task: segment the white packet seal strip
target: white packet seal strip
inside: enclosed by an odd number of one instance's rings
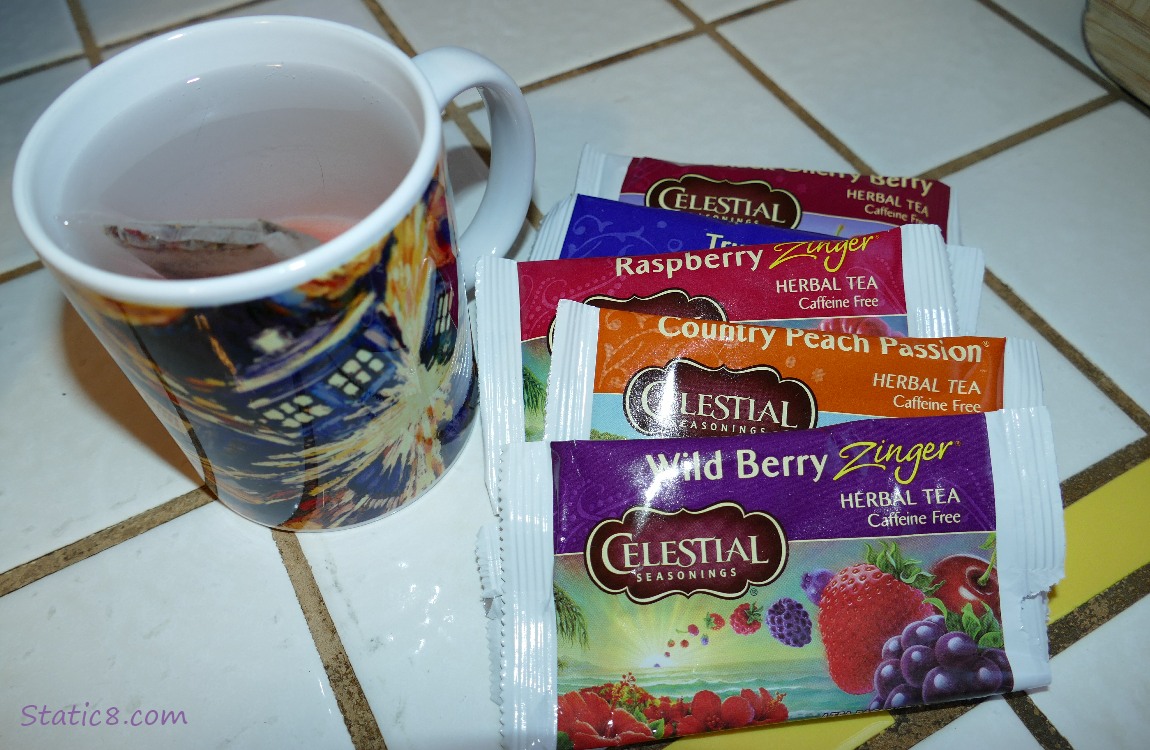
[[[995,502],[997,563],[1004,645],[1013,675],[1013,690],[1030,690],[1051,683],[1047,626],[1049,589],[1064,577],[1066,544],[1062,505],[1049,414],[1042,405],[1029,408],[1000,410],[983,415],[987,429]],[[499,491],[505,514],[501,522],[504,560],[504,615],[501,648],[502,699],[501,703],[503,746],[510,750],[555,748],[557,720],[557,640],[553,591],[553,482],[549,443],[523,443],[508,448]]]
[[[545,414],[544,441],[576,439],[586,439],[590,437],[593,400],[593,385],[597,356],[599,324],[599,308],[567,300],[560,300],[558,308]]]
[[[985,269],[985,260],[983,251],[978,248],[948,243],[946,247],[950,266],[957,314],[956,335],[976,335]]]
[[[486,257],[477,262],[475,294],[475,348],[479,374],[479,389],[480,417],[485,448],[485,480],[493,510],[497,510],[497,467],[503,446],[524,441],[523,366],[519,316],[520,298],[516,262],[503,258]]]
[[[920,337],[974,334],[979,311],[985,263],[983,253],[980,249],[943,242],[941,231],[933,225],[911,224],[901,226],[903,245],[903,284],[907,308],[909,336]],[[558,203],[544,218],[530,251],[529,260],[555,260],[560,258],[574,214],[577,194],[572,194]],[[929,305],[941,305],[955,316],[951,321],[929,319]],[[940,270],[934,258],[936,253],[941,255],[945,269]],[[941,297],[936,290],[945,290]]]
[[[599,308],[563,299],[559,304],[545,413],[544,440],[577,440],[590,438],[593,406],[593,388],[598,352]],[[1037,347],[1033,341],[1007,337],[1004,353],[1003,372],[1003,408],[1021,408],[1044,405],[1044,396]]]
[[[550,446],[543,441],[508,446],[500,473],[502,564],[504,578],[498,673],[501,679],[501,722],[503,747],[509,750],[541,749],[554,750],[557,737],[557,642],[553,579],[554,557],[552,484]]]
[[[499,527],[498,521],[490,521],[479,528],[476,541],[476,558],[480,581],[480,596],[485,606],[486,622],[486,633],[488,644],[490,688],[490,698],[497,705],[500,701],[500,686],[502,677],[500,659],[502,616],[502,557],[500,548]]]
[[[576,177],[574,192],[617,201],[621,195],[623,181],[634,157],[605,152],[588,142],[582,149]],[[955,189],[947,185],[950,191],[947,220],[947,242],[961,243],[958,200]]]
[[[939,337],[959,334],[959,311],[954,294],[954,283],[947,246],[938,227],[931,225],[905,225],[901,229],[903,280],[909,335],[913,337]]]
[[[567,236],[571,221],[573,217],[576,198],[576,194],[573,193],[560,201],[545,215],[530,249],[528,260],[552,260],[560,258],[564,241]]]
[[[1051,680],[1047,626],[1048,614],[1047,591],[1064,576],[1066,538],[1049,414],[1044,407],[1033,407],[1029,409],[1004,409],[986,415],[992,463],[997,521],[997,543],[1000,601],[1005,648],[1014,677],[1014,690],[1025,690],[1048,685]]]

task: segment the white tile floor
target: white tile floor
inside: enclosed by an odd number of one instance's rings
[[[202,17],[270,12],[321,16],[390,36],[413,53],[449,43],[472,47],[503,65],[526,90],[538,137],[535,207],[544,212],[571,189],[581,145],[687,161],[920,175],[932,170],[960,193],[964,243],[983,248],[994,286],[984,291],[980,331],[1038,339],[1063,480],[1079,475],[1091,490],[1104,482],[1100,466],[1122,450],[1150,460],[1150,346],[1148,342],[1150,255],[1150,122],[1146,109],[1116,93],[1089,58],[1079,32],[1083,0],[877,0],[867,4],[809,0],[657,0],[570,2],[555,0],[283,0],[242,4],[225,0],[6,0],[0,7],[0,409],[0,649],[0,747],[343,747],[372,744],[345,724],[340,685],[321,662],[333,646],[311,633],[292,586],[300,571],[286,568],[269,532],[210,504],[76,562],[66,554],[44,576],[13,588],[4,584],[41,557],[165,504],[197,486],[194,473],[53,285],[16,225],[9,184],[17,149],[39,111],[90,67],[81,39],[92,39],[102,59],[147,34]],[[419,504],[375,525],[298,540],[372,716],[389,748],[499,747],[498,710],[489,700],[484,616],[471,559],[475,530],[491,517],[479,478],[482,446],[476,431],[458,467]],[[1006,700],[989,700],[920,742],[922,749],[959,747],[1022,748],[1066,743],[1076,748],[1140,747],[1150,725],[1150,681],[1143,669],[1148,607],[1145,598],[1061,651],[1054,661],[1055,685],[1028,698],[1044,726],[1025,725]],[[474,96],[466,96],[462,122],[449,124],[448,138],[463,223],[474,213],[485,169],[466,132],[488,132]],[[188,723],[169,727],[44,727],[27,716],[87,702],[92,709],[184,711]],[[768,736],[758,733],[719,740],[707,747],[758,747]],[[917,739],[887,733],[881,747],[907,747]]]
[[[5,331],[0,348],[6,365],[0,392],[0,404],[10,419],[4,430],[4,507],[7,518],[0,553],[0,568],[10,569],[194,489],[200,483],[177,447],[45,272],[37,272],[5,282],[0,300],[0,330]]]
[[[4,746],[26,748],[91,747],[153,748],[171,741],[182,747],[350,747],[349,738],[277,550],[266,532],[214,503],[199,509],[0,599],[0,628],[5,634],[5,657],[0,667],[0,705],[4,705]],[[136,711],[143,711],[136,723],[148,721],[148,711],[183,711],[186,720],[166,727],[131,725]],[[62,706],[90,707],[90,722],[78,717],[66,726],[51,725],[52,714]],[[45,706],[49,708],[47,727],[38,719]]]
[[[9,4],[0,13],[0,19],[3,23],[0,27],[0,75],[8,75],[37,65],[49,63],[81,53],[82,45],[78,32],[71,19],[66,0],[48,0],[44,2],[30,3],[26,2]]]
[[[787,4],[722,27],[722,33],[796,99],[879,174],[919,174],[1103,94],[1102,90],[978,3],[923,3],[907,0],[844,5],[828,0]],[[816,41],[830,17],[850,32]]]
[[[962,194],[964,241],[986,248],[988,266],[1145,409],[1150,409],[1150,366],[1143,324],[1150,319],[1150,298],[1140,290],[1142,281],[1150,277],[1150,254],[1143,252],[1150,232],[1150,214],[1139,209],[1150,187],[1150,118],[1131,105],[1119,101],[954,174],[948,181]]]
[[[1124,662],[1132,658],[1138,659],[1146,653],[1145,634],[1150,626],[1150,601],[1143,599],[1104,625],[1089,638],[1053,660],[1054,679],[1061,684],[1073,684],[1076,690],[1049,690],[1034,693],[1033,699],[1039,708],[1049,716],[1061,733],[1076,747],[1099,747],[1135,750],[1146,747],[1146,732],[1132,731],[1130,717],[1146,717],[1150,711],[1150,693],[1146,689],[1145,677],[1140,671],[1131,671]],[[1080,696],[1105,695],[1105,699],[1081,701]],[[1134,722],[1133,729],[1144,726]]]

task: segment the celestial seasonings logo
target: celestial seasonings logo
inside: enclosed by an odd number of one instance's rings
[[[654,183],[646,192],[645,201],[647,206],[694,213],[739,223],[751,223],[790,228],[798,227],[803,214],[798,199],[787,190],[774,188],[767,182],[760,180],[735,181],[711,179],[700,175],[688,174],[678,178],[665,178]]]
[[[624,413],[631,426],[644,435],[662,437],[696,437],[722,435],[753,434],[812,428],[817,424],[818,410],[814,394],[802,380],[782,377],[775,368],[764,365],[734,370],[724,367],[710,368],[688,359],[676,358],[662,367],[647,367],[634,374],[626,385],[623,396]]]
[[[689,596],[699,592],[730,599],[740,597],[752,586],[765,585],[776,579],[786,565],[787,543],[781,526],[775,518],[763,512],[746,513],[736,502],[722,502],[700,511],[683,509],[670,513],[644,507],[628,509],[621,518],[602,521],[589,534],[585,547],[584,561],[591,578],[598,587],[609,593],[621,594],[638,603],[649,603],[675,594]]]

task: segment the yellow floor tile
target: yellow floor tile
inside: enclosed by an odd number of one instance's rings
[[[800,721],[764,728],[686,739],[675,742],[670,746],[674,750],[759,750],[768,746],[773,750],[847,750],[856,747],[893,724],[893,717],[886,711],[874,713]]]
[[[1065,513],[1067,540],[1066,576],[1055,588],[1050,599],[1051,621],[1060,618],[1135,570],[1150,562],[1150,460],[1113,480],[1070,506]]]

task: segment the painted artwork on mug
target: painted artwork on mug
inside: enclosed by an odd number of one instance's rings
[[[249,302],[202,308],[139,307],[70,290],[74,302],[105,345],[131,358],[148,377],[137,385],[196,467],[200,467],[208,488],[240,514],[266,525],[299,531],[354,526],[399,508],[431,486],[462,447],[477,399],[475,366],[467,332],[466,303],[461,300],[453,231],[443,182],[437,174],[422,199],[388,236],[347,264],[290,292]]]

